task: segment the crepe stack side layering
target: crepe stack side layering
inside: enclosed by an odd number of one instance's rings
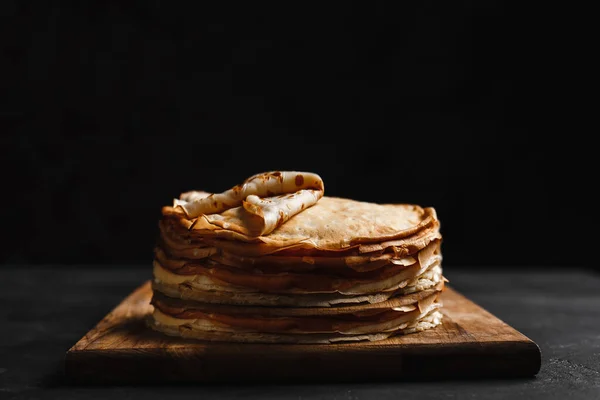
[[[325,196],[323,180],[313,172],[277,171],[254,175],[242,184],[218,195],[199,191],[183,193],[171,207],[163,207],[159,238],[155,250],[152,304],[155,308],[148,324],[154,329],[169,335],[215,341],[281,343],[325,343],[384,339],[394,335],[416,332],[435,327],[441,323],[439,295],[443,288],[440,224],[434,209],[406,204],[379,204]]]

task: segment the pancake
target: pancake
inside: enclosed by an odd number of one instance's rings
[[[163,207],[162,211],[164,228],[172,240],[190,244],[198,241],[232,254],[251,257],[273,254],[284,256],[352,256],[364,254],[374,255],[392,252],[398,256],[414,253],[427,245],[430,241],[442,239],[439,231],[440,225],[434,209],[403,204],[397,205],[383,205],[325,196],[317,204],[292,218],[267,236],[253,237],[243,235],[236,231],[224,229],[210,224],[202,217],[191,220],[187,218],[183,212],[174,207]],[[372,220],[380,213],[389,217]],[[391,234],[394,227],[406,229]]]
[[[296,273],[264,274],[259,274],[231,267],[227,267],[217,263],[209,262],[202,266],[194,264],[194,271],[186,275],[177,274],[164,267],[155,259],[153,272],[155,279],[168,283],[185,284],[204,290],[215,290],[239,292],[286,293],[304,294],[315,293],[368,294],[385,291],[391,291],[406,286],[409,280],[419,276],[429,269],[441,265],[441,257],[434,256],[424,264],[416,263],[408,267],[393,267],[389,270],[383,271],[372,271],[380,274],[363,277],[345,278],[333,275],[300,274]]]
[[[202,191],[184,192],[169,206],[163,207],[153,263],[152,300],[154,311],[148,322],[149,326],[168,335],[214,341],[274,343],[331,343],[364,340],[376,340],[436,327],[441,321],[439,295],[444,286],[442,264],[440,223],[434,208],[410,204],[380,204],[324,195],[324,183],[316,173],[291,171],[273,171],[255,175],[226,191],[214,194]]]
[[[160,235],[158,241],[158,246],[163,249],[168,249],[170,256],[183,259],[203,259],[216,254],[218,252],[216,247],[208,245],[202,238],[191,238],[186,227],[182,232],[180,227],[173,223],[173,218],[167,217],[159,222],[159,229]]]
[[[217,304],[295,307],[330,307],[345,304],[361,304],[368,303],[373,304],[383,302],[398,295],[414,293],[432,288],[440,284],[444,280],[440,266],[435,266],[421,275],[407,281],[406,285],[395,290],[377,293],[353,295],[345,295],[338,293],[321,293],[299,294],[289,293],[283,294],[207,289],[189,282],[182,283],[168,282],[155,278],[152,283],[153,290],[174,298]]]
[[[206,223],[210,229],[222,229],[249,237],[256,237],[268,234],[300,212],[316,204],[324,193],[324,185],[322,180],[317,174],[304,172],[290,171],[283,172],[273,171],[252,176],[239,185],[235,186],[226,192],[204,196],[205,192],[188,194],[188,198],[194,197],[192,201],[179,200],[176,205],[182,208],[188,218],[198,217],[198,221]]]
[[[261,203],[259,198],[275,198],[276,196],[303,192],[303,195],[286,197],[289,201],[279,203],[289,210],[295,209],[299,211],[316,203],[323,194],[324,190],[324,184],[320,176],[309,172],[287,171],[272,171],[253,175],[246,179],[241,185],[237,185],[223,193],[211,194],[202,191],[188,192],[181,198],[177,205],[181,207],[188,217],[192,218],[204,215],[215,215],[240,206],[245,202],[249,202],[261,210],[248,210],[256,214],[262,213],[266,214],[274,211],[276,216],[280,210],[284,212],[283,208],[271,210],[266,210],[261,207],[266,205]],[[314,198],[310,205],[306,204],[302,207],[295,206],[299,196],[303,199],[304,191],[313,192]]]
[[[401,257],[397,257],[393,254],[389,253],[380,255],[368,255],[345,256],[337,257],[335,256],[325,257],[270,255],[259,257],[248,257],[240,256],[223,251],[220,251],[211,258],[219,263],[240,268],[259,268],[263,271],[293,271],[300,272],[316,270],[333,270],[338,271],[351,269],[356,271],[365,272],[391,265],[397,265],[408,266],[417,262],[415,257],[408,255]]]
[[[148,326],[155,330],[169,335],[206,341],[253,343],[279,343],[302,344],[325,344],[364,341],[380,341],[398,335],[418,332],[433,328],[441,323],[443,316],[439,311],[434,310],[424,315],[418,315],[413,319],[403,322],[397,321],[386,330],[368,333],[341,333],[337,332],[327,333],[303,333],[299,334],[289,333],[277,333],[251,332],[240,330],[218,330],[211,326],[196,323],[195,320],[177,320],[155,311],[151,319],[147,321]]]
[[[206,218],[199,217],[192,223],[192,229],[201,235],[221,237],[226,239],[252,243],[261,242],[274,248],[285,248],[297,243],[302,243],[316,249],[333,251],[342,250],[357,244],[370,243],[377,243],[405,238],[415,234],[423,229],[439,223],[434,209],[430,207],[422,208],[416,205],[402,204],[379,204],[336,197],[323,196],[318,203],[298,214],[266,236],[252,237],[213,224]]]
[[[186,330],[199,334],[210,332],[217,341],[219,333],[244,333],[288,335],[303,334],[360,335],[401,330],[425,318],[442,306],[437,300],[443,284],[433,289],[414,294],[399,296],[382,303],[328,308],[294,308],[227,306],[183,301],[158,294],[153,297],[155,327],[160,330]]]
[[[193,256],[189,257],[181,257],[173,253],[174,248],[169,248],[168,243],[164,242],[155,247],[155,259],[163,266],[175,273],[187,275],[192,274],[195,267],[201,268],[206,266],[210,261],[214,264],[221,264],[224,268],[231,267],[263,274],[286,272],[332,274],[346,276],[366,276],[373,275],[380,270],[398,270],[415,264],[419,262],[423,263],[435,255],[441,256],[440,251],[440,241],[436,240],[431,242],[417,253],[399,258],[391,254],[375,256],[327,257],[287,257],[283,256],[241,257],[218,251],[218,249],[205,247],[197,248],[190,247],[188,251]],[[178,253],[180,249],[175,249]],[[215,254],[210,254],[213,250]]]
[[[335,307],[289,307],[237,306],[222,304],[215,304],[198,301],[190,301],[171,297],[156,291],[151,302],[164,313],[177,318],[192,318],[194,311],[219,314],[270,317],[292,317],[331,316],[342,317],[346,315],[359,316],[363,315],[368,316],[391,309],[404,312],[413,311],[418,308],[423,311],[430,302],[437,298],[436,296],[443,291],[445,283],[441,281],[428,289],[408,294],[397,294],[382,302],[357,304],[341,304]]]
[[[184,325],[170,325],[156,319],[149,320],[148,325],[153,329],[168,335],[205,341],[233,342],[246,343],[270,343],[293,344],[323,344],[344,343],[362,341],[381,341],[398,335],[407,334],[418,332],[433,328],[441,324],[443,315],[439,311],[435,311],[430,314],[418,320],[402,325],[393,331],[367,334],[346,335],[340,334],[274,334],[239,332],[221,332],[196,329],[192,326]]]
[[[352,314],[329,316],[312,315],[308,316],[275,316],[247,315],[236,313],[229,314],[209,313],[196,310],[188,310],[181,312],[182,315],[173,316],[164,310],[171,311],[171,309],[156,301],[154,309],[155,319],[159,322],[170,325],[187,325],[199,330],[222,332],[244,332],[290,334],[339,333],[347,335],[383,332],[401,329],[404,324],[417,321],[441,306],[435,302],[435,296],[429,296],[433,299],[427,307],[423,310],[415,308],[410,311],[383,310],[373,315],[359,316]]]

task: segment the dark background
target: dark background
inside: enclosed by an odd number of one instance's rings
[[[255,4],[219,9],[198,2],[192,7],[182,3],[154,2],[91,2],[51,5],[2,2],[2,135],[2,264],[138,264],[149,269],[160,210],[181,192],[196,188],[219,193],[255,173],[272,170],[304,170],[319,173],[325,181],[326,194],[378,202],[403,202],[435,207],[442,222],[445,263],[450,266],[527,265],[597,266],[593,259],[594,227],[589,218],[594,208],[593,147],[566,109],[579,98],[560,94],[576,82],[581,62],[567,39],[569,31],[560,20],[548,19],[540,7],[521,5],[513,9],[505,2],[420,2],[416,4],[372,3],[309,4],[296,2],[260,8]]]

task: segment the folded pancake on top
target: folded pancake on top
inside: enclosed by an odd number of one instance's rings
[[[267,173],[257,174],[249,178],[242,183],[220,194],[211,194],[204,196],[205,192],[190,192],[174,203],[185,212],[186,216],[191,218],[198,217],[197,222],[205,222],[216,229],[220,228],[249,237],[255,237],[268,234],[294,216],[303,210],[312,206],[324,195],[324,185],[322,179],[317,175],[313,173],[290,171],[283,172],[275,171]]]

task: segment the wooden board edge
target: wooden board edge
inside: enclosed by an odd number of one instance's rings
[[[510,332],[510,334],[514,336],[515,341],[529,342],[533,344],[537,347],[537,344],[530,338],[523,333],[494,314],[479,304],[470,299],[457,290],[450,286],[446,286],[445,291],[453,297],[455,302],[456,301],[460,302],[463,306],[465,305],[473,311],[471,312],[487,317],[500,327]],[[481,343],[485,343],[494,342],[494,339],[478,336],[480,335],[474,334],[474,339]],[[442,307],[442,313],[445,311]]]
[[[84,350],[101,334],[112,327],[112,322],[115,316],[119,316],[127,312],[131,304],[137,304],[138,302],[146,300],[146,293],[149,289],[151,285],[151,280],[147,280],[138,286],[128,295],[124,298],[101,320],[83,336],[70,348],[66,352],[66,357],[72,352]]]
[[[324,357],[316,352],[306,352],[293,355],[238,358],[234,352],[227,354],[196,353],[182,349],[176,353],[162,349],[155,349],[134,354],[125,350],[102,351],[72,351],[65,360],[65,373],[71,383],[109,384],[160,383],[259,383],[264,384],[310,382],[356,382],[357,370],[360,370],[360,381],[393,381],[418,380],[531,378],[539,372],[541,364],[541,354],[534,342],[499,342],[484,350],[480,344],[474,343],[458,347],[448,346],[431,347],[427,346],[404,347],[392,352],[364,353],[353,362],[352,354],[332,353]],[[281,363],[285,368],[273,368],[274,363]],[[102,373],[109,367],[111,374]],[[95,365],[96,369],[90,369],[90,365]]]

